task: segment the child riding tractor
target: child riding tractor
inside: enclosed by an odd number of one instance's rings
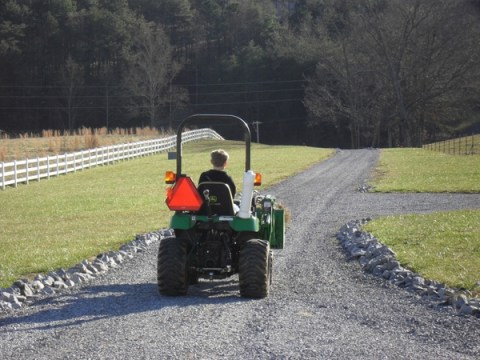
[[[268,295],[272,279],[272,249],[282,249],[284,244],[285,230],[284,211],[272,195],[260,195],[253,191],[254,185],[261,185],[261,175],[253,172],[250,168],[250,158],[251,138],[249,128],[245,121],[236,116],[215,114],[198,114],[185,118],[177,129],[176,174],[170,171],[166,173],[166,183],[172,184],[167,193],[166,205],[175,212],[171,219],[170,226],[175,232],[175,236],[161,240],[158,253],[157,281],[160,294],[170,296],[186,295],[189,285],[198,283],[199,278],[222,279],[238,274],[239,278],[240,296],[250,298],[263,298]],[[194,123],[211,121],[228,122],[236,122],[243,128],[245,139],[245,169],[241,199],[239,204],[235,204],[229,187],[225,182],[213,181],[203,181],[196,186],[190,177],[182,173],[182,133],[185,127]]]

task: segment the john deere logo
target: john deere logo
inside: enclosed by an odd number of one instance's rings
[[[210,202],[215,203],[219,202],[217,200],[217,196],[213,195],[209,197],[210,201]]]

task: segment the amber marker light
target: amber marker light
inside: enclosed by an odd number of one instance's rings
[[[262,177],[261,173],[256,173],[255,176],[254,182],[254,186],[260,186],[262,183]]]
[[[176,180],[176,174],[172,171],[166,171],[165,176],[165,183],[168,184],[174,184]]]

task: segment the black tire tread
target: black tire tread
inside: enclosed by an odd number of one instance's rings
[[[186,266],[187,258],[187,242],[185,239],[173,237],[161,239],[159,247],[157,261],[157,283],[159,291],[161,295],[172,296],[186,295],[188,287],[188,279]]]
[[[269,243],[266,241],[258,239],[252,239],[247,241],[245,245],[240,252],[239,267],[239,278],[240,294],[242,297],[253,298],[263,298],[268,296],[271,280],[271,253]]]

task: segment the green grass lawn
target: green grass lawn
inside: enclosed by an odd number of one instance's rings
[[[112,249],[117,249],[137,234],[167,227],[171,214],[164,204],[166,186],[163,181],[164,171],[176,169],[175,161],[169,161],[164,153],[105,167],[100,167],[39,182],[0,191],[0,287],[7,287],[16,279],[38,273],[71,266],[82,260]],[[429,278],[443,282],[450,286],[466,288],[480,295],[477,283],[479,279],[480,210],[435,213],[428,215],[408,215],[375,219],[364,227],[395,251],[403,265]],[[480,192],[479,156],[451,156],[418,149],[382,150],[380,164],[374,184],[376,191],[451,192]],[[252,145],[252,170],[263,173],[263,188],[278,182],[330,156],[331,150],[305,147]],[[201,172],[210,167],[209,151],[222,147],[231,154],[228,169],[240,190],[245,158],[244,144],[237,142],[203,141],[196,143],[189,143],[184,146],[183,170],[196,182]]]
[[[0,287],[6,287],[19,278],[64,267],[68,267],[105,251],[118,249],[121,245],[133,239],[136,234],[168,227],[171,213],[164,204],[165,194],[167,186],[164,182],[164,171],[176,169],[175,161],[167,161],[167,154],[156,155],[67,175],[0,191]],[[330,156],[332,150],[306,147],[252,145],[252,170],[263,173],[263,187],[276,183]],[[228,151],[231,156],[227,170],[232,174],[240,191],[245,158],[244,143],[224,141],[204,141],[195,143],[189,143],[184,146],[183,169],[196,182],[201,172],[211,167],[209,161],[209,151],[221,147]]]
[[[439,212],[430,214],[391,216],[377,219],[365,225],[364,229],[372,233],[380,240],[395,251],[398,259],[403,266],[422,275],[427,278],[439,281],[452,287],[468,289],[480,296],[480,240],[480,211],[466,210],[468,211]]]
[[[420,149],[389,149],[382,150],[379,163],[374,179],[371,183],[375,191],[384,192],[457,192],[476,193],[480,192],[480,155],[466,156],[457,156]]]
[[[430,279],[437,280],[450,286],[471,290],[476,296],[480,296],[480,210],[439,212],[425,215],[412,215],[390,216],[376,219],[364,226],[365,230],[374,234],[377,238],[395,251],[402,265]],[[381,151],[380,161],[373,184],[376,192],[459,192],[476,193],[480,192],[480,156],[455,156],[418,149],[390,149]]]

